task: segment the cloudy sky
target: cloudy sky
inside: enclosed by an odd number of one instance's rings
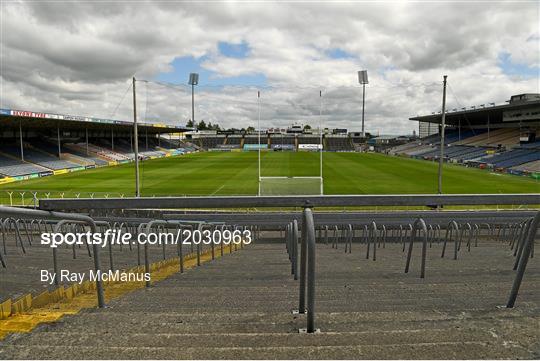
[[[196,89],[196,118],[229,127],[256,126],[260,109],[262,127],[285,126],[294,122],[359,130],[362,92],[358,83],[357,70],[368,69],[370,82],[366,88],[366,129],[374,133],[387,134],[409,133],[417,126],[407,118],[440,110],[443,74],[449,75],[448,108],[453,109],[494,102],[501,103],[518,93],[539,92],[540,46],[539,24],[540,16],[539,2],[283,2],[128,2],[8,1],[1,2],[1,107],[5,108],[92,116],[128,120],[132,118],[130,79],[136,76],[139,121],[184,124],[191,116],[191,89],[186,85],[189,72],[201,73],[200,85]],[[257,90],[262,94],[258,105]]]

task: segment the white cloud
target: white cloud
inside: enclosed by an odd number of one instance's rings
[[[318,122],[318,89],[324,89],[324,126],[358,129],[361,93],[356,76],[357,69],[368,69],[370,76],[366,100],[367,130],[384,133],[410,132],[415,126],[407,117],[439,110],[442,75],[449,74],[449,108],[506,100],[511,94],[540,91],[538,78],[524,79],[504,74],[498,63],[500,53],[509,53],[512,62],[531,67],[539,67],[538,2],[488,3],[435,3],[431,2],[347,3],[156,3],[28,2],[8,3],[2,2],[1,77],[2,85],[1,106],[40,111],[49,111],[131,119],[129,94],[114,113],[128,86],[131,76],[150,79],[161,73],[172,70],[171,63],[176,57],[205,56],[203,67],[221,77],[264,74],[273,89],[263,89],[263,122],[269,125],[286,125],[292,121]],[[256,89],[233,87],[219,92],[198,88],[197,116],[225,126],[244,126],[257,124]],[[177,91],[150,84],[146,101],[146,84],[140,83],[138,92],[141,117],[168,122],[183,122],[191,116],[189,89]],[[218,41],[249,44],[250,52],[247,58],[228,58],[217,52]],[[353,58],[333,59],[327,56],[330,49],[341,49]]]

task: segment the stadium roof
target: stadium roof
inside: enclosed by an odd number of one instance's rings
[[[62,129],[80,130],[87,129],[125,129],[133,127],[133,122],[109,119],[70,115],[7,109],[0,109],[0,123],[3,129],[18,129],[21,120],[22,126],[26,129],[42,129],[44,128],[53,129],[58,126]],[[193,129],[181,126],[177,126],[154,123],[144,123],[138,122],[138,128],[152,134],[185,132]]]
[[[540,95],[536,94],[521,94],[513,96],[507,104],[488,106],[481,106],[469,109],[455,110],[447,110],[445,122],[448,125],[459,126],[457,125],[485,126],[488,122],[492,125],[513,126],[517,126],[524,123],[528,126],[540,126]],[[441,123],[441,112],[429,115],[412,117],[408,120],[433,123]],[[520,100],[522,96],[528,100]]]

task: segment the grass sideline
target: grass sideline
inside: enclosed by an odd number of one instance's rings
[[[164,158],[141,162],[141,192],[143,196],[224,195],[256,195],[258,190],[257,152],[204,152],[181,156]],[[437,193],[437,163],[371,153],[323,153],[324,194],[424,194]],[[62,192],[65,197],[75,197],[75,193],[81,193],[81,197],[87,197],[93,192],[96,198],[108,194],[112,196],[134,196],[134,165],[130,163],[113,167],[107,167],[23,181],[0,186],[0,203],[6,204],[7,191],[27,192],[26,197],[32,199],[31,191],[38,191],[41,197],[50,192],[50,198],[58,198]],[[535,179],[491,172],[484,170],[449,164],[444,164],[443,192],[448,194],[499,193],[540,193],[540,182]],[[262,156],[262,176],[319,176],[319,154],[307,152],[264,152]]]

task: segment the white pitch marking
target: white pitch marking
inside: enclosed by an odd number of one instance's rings
[[[220,191],[225,185],[224,183],[221,187],[220,187],[215,191],[210,195],[214,195]]]

